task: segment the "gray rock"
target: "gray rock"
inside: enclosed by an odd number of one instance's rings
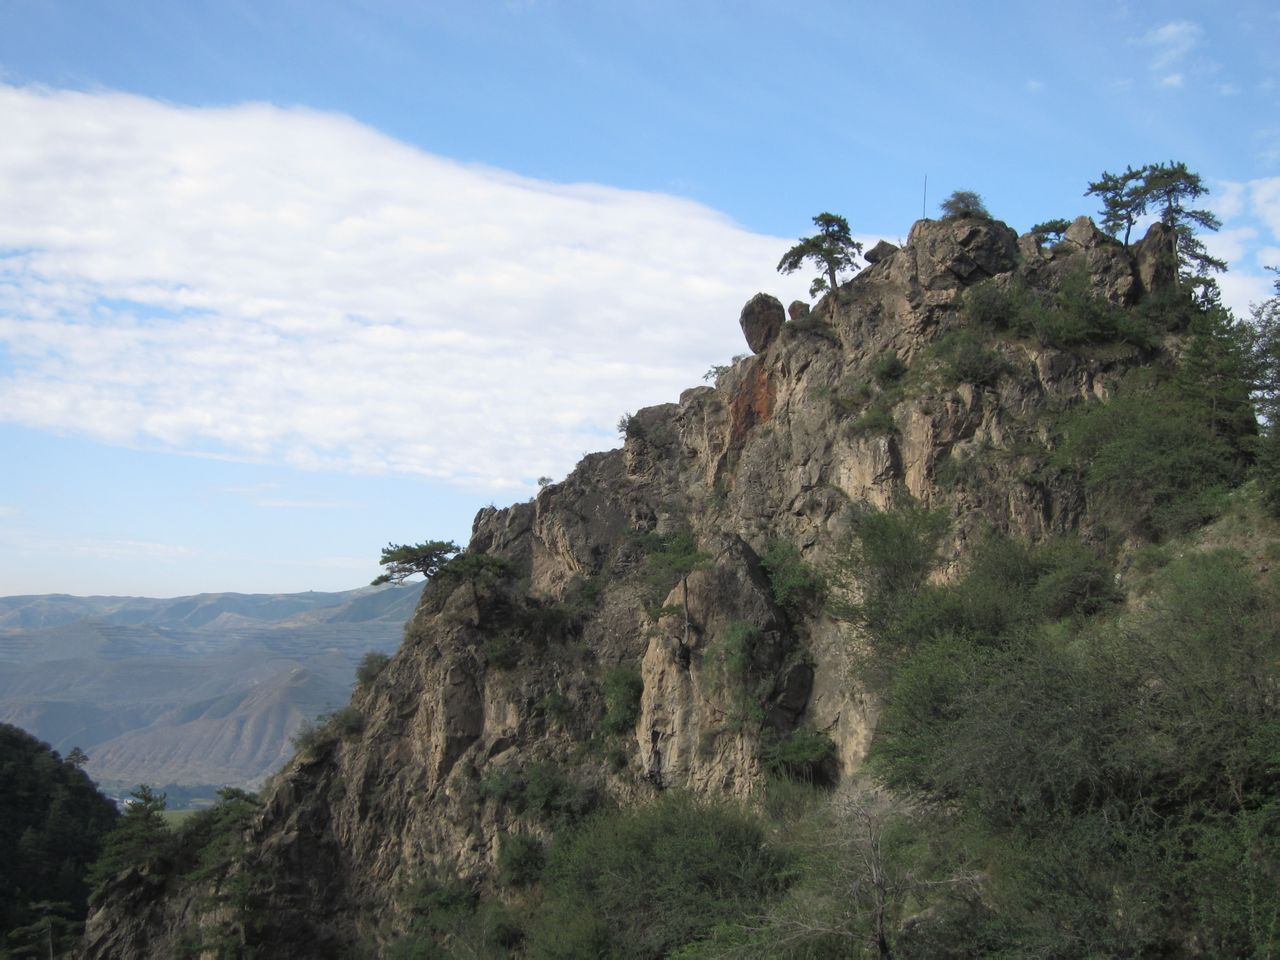
[[[874,265],[892,254],[898,251],[899,247],[885,240],[881,240],[864,254],[864,259],[870,264]]]
[[[791,303],[788,308],[788,316],[793,323],[810,317],[810,306],[806,301],[796,300]]]
[[[963,219],[959,220],[921,220],[913,226],[908,243],[908,248],[914,248],[919,285],[928,290],[950,289],[1013,270],[1017,262],[1017,234],[1005,224],[992,220]]]
[[[1071,223],[1064,235],[1064,239],[1086,249],[1095,248],[1108,241],[1107,236],[1098,229],[1090,217],[1084,216],[1079,216]]]
[[[740,323],[743,333],[752,352],[761,354],[778,335],[786,318],[784,308],[778,299],[766,293],[758,293],[747,302],[740,313]]]
[[[1139,280],[1144,290],[1152,294],[1176,287],[1176,269],[1171,253],[1171,240],[1169,228],[1163,222],[1156,222],[1150,228],[1142,240],[1133,246],[1133,253],[1136,261]]]

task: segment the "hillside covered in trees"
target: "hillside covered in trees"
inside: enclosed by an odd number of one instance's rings
[[[87,758],[77,750],[64,759],[47,745],[14,726],[0,724],[0,957],[47,956],[46,950],[65,950],[80,934],[90,888],[85,874],[99,856],[102,841],[117,819],[116,805],[99,793],[81,767]]]
[[[1135,243],[1120,207],[1103,234],[1089,219],[1047,223],[1020,237],[966,195],[942,219],[917,221],[903,247],[880,243],[850,280],[859,250],[830,213],[782,265],[815,265],[816,308],[755,296],[740,317],[751,350],[672,402],[622,418],[622,449],[591,455],[528,503],[480,511],[467,547],[423,541],[434,575],[394,657],[366,665],[350,704],[303,737],[298,756],[254,798],[237,792],[180,834],[157,833],[133,863],[102,875],[84,938],[84,956],[682,958],[1274,957],[1280,950],[1280,466],[1274,422],[1280,366],[1276,299],[1245,321],[1217,304],[1208,261],[1195,259],[1184,202],[1151,190],[1156,223]],[[1166,183],[1172,164],[1098,183],[1120,205],[1135,186]],[[392,546],[383,558],[411,564],[415,553]]]

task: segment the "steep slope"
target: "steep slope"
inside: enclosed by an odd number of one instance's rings
[[[823,775],[836,779],[858,769],[874,731],[877,704],[854,670],[858,638],[805,592],[785,586],[836,560],[858,511],[909,496],[954,516],[945,554],[958,565],[967,543],[989,528],[1035,540],[1096,524],[1073,475],[1045,469],[1053,439],[1049,416],[1109,394],[1128,370],[1169,361],[1162,343],[1061,348],[1009,337],[970,343],[961,293],[983,280],[991,290],[1071,291],[1110,304],[1131,304],[1160,290],[1157,235],[1126,251],[1081,219],[1051,252],[992,220],[917,222],[904,249],[889,252],[814,311],[784,324],[781,303],[756,297],[743,316],[760,351],[722,371],[716,383],[629,417],[623,449],[587,456],[564,482],[543,488],[534,501],[479,513],[468,551],[505,560],[512,575],[437,579],[426,591],[397,654],[379,676],[358,690],[348,714],[326,730],[270,786],[241,871],[255,886],[252,938],[272,956],[348,956],[357,942],[376,945],[403,920],[397,891],[430,872],[483,879],[514,834],[545,834],[550,814],[567,816],[595,790],[631,802],[667,786],[748,796],[773,749],[806,729],[826,732],[837,753]],[[181,884],[160,905],[149,902],[159,888],[127,875],[107,891],[88,927],[86,956],[132,957],[165,952],[184,934],[226,921]]]

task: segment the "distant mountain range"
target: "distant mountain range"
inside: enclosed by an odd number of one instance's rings
[[[170,599],[52,595],[0,597],[0,720],[21,727],[64,753],[78,745],[92,757],[86,769],[102,785],[119,789],[138,783],[255,786],[292,753],[291,738],[302,723],[347,702],[357,662],[367,651],[393,652],[421,593],[421,583],[331,593],[267,594],[216,593]]]

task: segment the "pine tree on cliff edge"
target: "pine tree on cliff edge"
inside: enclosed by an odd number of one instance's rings
[[[784,254],[777,267],[779,273],[790,274],[800,269],[806,261],[810,261],[824,271],[826,275],[815,278],[810,287],[810,296],[815,298],[825,291],[838,292],[839,274],[848,271],[855,272],[860,268],[855,259],[862,254],[862,244],[852,239],[848,222],[844,217],[825,212],[814,217],[813,221],[820,231],[816,234],[802,239]]]

